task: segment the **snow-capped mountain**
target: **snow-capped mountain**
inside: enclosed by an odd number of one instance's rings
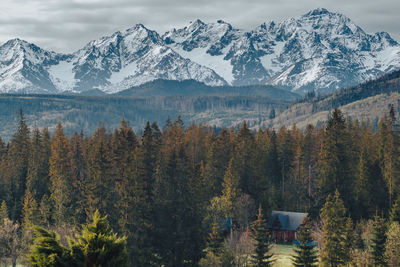
[[[56,64],[61,60],[65,60],[68,56],[66,56],[52,52],[45,51],[35,45],[19,39],[13,39],[0,46],[0,91],[14,93],[50,93],[56,91],[57,89],[51,80],[51,78],[46,69],[50,66]]]
[[[311,11],[302,16],[277,23],[271,21],[262,24],[252,31],[245,31],[233,28],[229,23],[220,20],[214,23],[205,23],[199,20],[192,22],[186,27],[169,31],[161,36],[140,24],[126,30],[89,42],[86,46],[72,54],[63,54],[43,50],[35,45],[19,39],[13,39],[0,46],[0,92],[31,93],[58,93],[66,91],[81,92],[94,89],[99,89],[108,93],[116,92],[157,79],[180,80],[192,79],[210,85],[238,85],[273,84],[299,92],[313,90],[328,91],[356,84],[376,77],[396,69],[400,68],[400,45],[384,32],[371,35],[366,33],[346,16],[320,8]]]
[[[289,19],[279,23],[271,22],[262,24],[253,31],[247,32],[234,29],[228,24],[222,21],[208,24],[196,21],[184,28],[167,32],[163,37],[167,44],[184,57],[213,69],[228,82],[233,85],[244,85],[262,83],[269,83],[289,88],[295,91],[304,92],[310,90],[332,90],[356,84],[371,79],[400,67],[400,45],[391,38],[389,34],[383,32],[372,35],[367,34],[344,15],[320,8],[311,11],[301,17]],[[221,69],[212,67],[217,64]]]

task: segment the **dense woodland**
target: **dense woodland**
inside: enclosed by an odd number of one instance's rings
[[[29,256],[35,235],[34,224],[56,232],[61,236],[61,243],[66,244],[65,237],[77,235],[82,226],[92,221],[93,226],[82,229],[82,237],[106,216],[110,226],[118,235],[126,237],[129,266],[252,266],[269,266],[272,257],[265,256],[269,249],[265,222],[271,210],[279,210],[309,212],[311,218],[302,224],[299,249],[307,250],[312,239],[320,244],[319,260],[327,266],[340,266],[348,264],[387,264],[397,267],[399,251],[398,241],[400,213],[400,136],[391,128],[395,119],[393,108],[380,120],[378,130],[374,132],[368,122],[353,121],[344,117],[340,110],[333,110],[327,125],[317,129],[310,125],[303,131],[295,127],[251,131],[244,122],[239,130],[223,129],[218,132],[204,125],[184,125],[179,116],[175,121],[167,120],[163,126],[148,122],[141,135],[136,135],[127,121],[122,120],[119,128],[110,133],[101,124],[91,137],[78,132],[68,138],[59,122],[53,135],[46,129],[29,129],[21,111],[18,129],[7,143],[0,142],[0,214],[4,231],[8,229],[13,241],[7,248],[0,251],[1,258],[29,262]],[[317,260],[316,249],[308,252],[308,259]],[[301,257],[296,259],[298,266],[314,266],[302,264]],[[55,239],[48,232],[42,231],[43,235]]]

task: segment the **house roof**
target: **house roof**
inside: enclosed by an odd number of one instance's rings
[[[272,211],[270,216],[268,220],[268,228],[276,229],[293,231],[297,231],[300,225],[303,221],[308,215],[308,213],[291,212],[283,211]],[[276,225],[277,222],[279,222],[279,226]]]

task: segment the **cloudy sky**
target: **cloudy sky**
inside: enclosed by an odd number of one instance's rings
[[[251,29],[266,21],[272,20],[279,21],[295,16],[299,16],[314,8],[323,7],[331,11],[343,13],[369,33],[380,31],[388,31],[394,39],[400,41],[400,0],[251,0],[108,0],[0,0],[0,43],[16,37],[27,40],[47,49],[51,49],[58,52],[70,52],[80,48],[89,41],[108,34],[131,27],[137,23],[142,23],[147,27],[161,33],[172,28],[179,28],[198,18],[206,22],[211,22],[221,19],[230,23],[235,27],[247,30]]]

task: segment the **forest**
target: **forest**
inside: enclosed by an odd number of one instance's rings
[[[55,132],[51,135],[48,129],[29,128],[21,110],[17,130],[7,143],[0,141],[0,261],[7,264],[22,264],[30,266],[272,266],[274,260],[266,222],[272,210],[306,212],[310,214],[298,230],[296,254],[292,257],[295,266],[400,266],[400,135],[393,126],[396,121],[394,107],[379,122],[379,129],[373,130],[369,121],[358,121],[346,118],[339,109],[332,110],[327,124],[319,127],[308,125],[304,131],[294,126],[253,131],[244,122],[239,129],[215,129],[202,124],[185,125],[179,116],[174,120],[168,119],[162,127],[148,122],[140,135],[134,132],[128,121],[122,119],[118,128],[110,132],[101,123],[90,137],[82,132],[69,136],[64,133],[62,122],[58,123]],[[99,249],[89,244],[103,244]]]

